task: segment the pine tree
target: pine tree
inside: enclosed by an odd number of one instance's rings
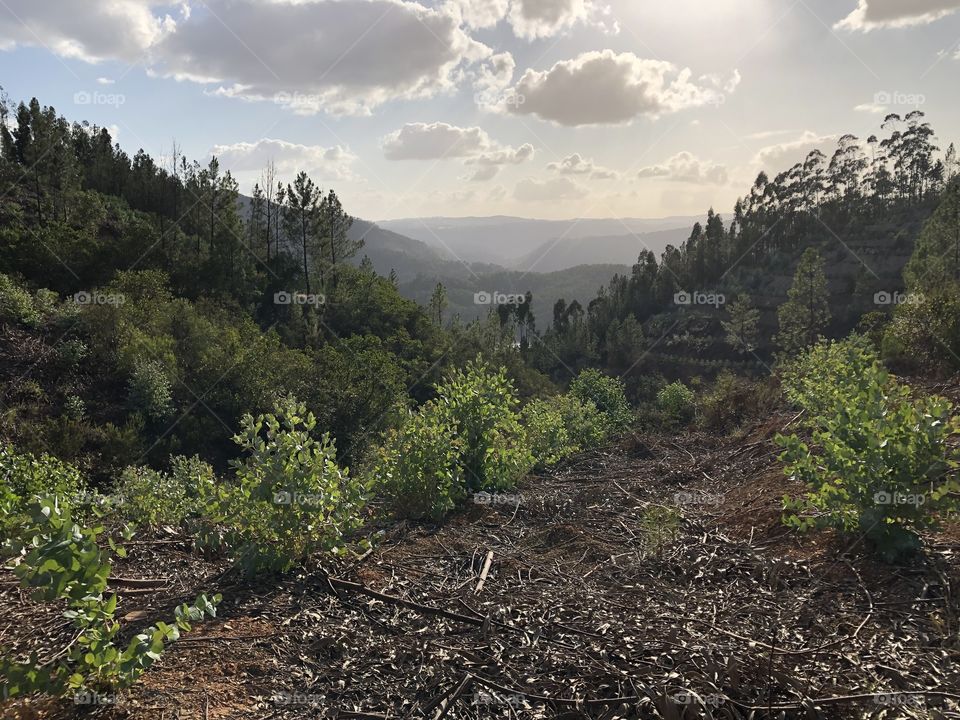
[[[791,355],[815,344],[830,321],[831,316],[828,304],[827,282],[824,267],[824,262],[816,248],[809,247],[804,251],[795,273],[792,286],[788,292],[788,301],[778,309],[779,333],[774,340],[785,354]]]
[[[726,341],[730,347],[741,354],[753,353],[758,345],[760,312],[753,305],[749,296],[743,294],[727,308],[730,317],[729,321],[720,321],[726,335]]]
[[[438,325],[442,326],[443,318],[443,313],[448,305],[447,293],[445,288],[442,283],[438,283],[431,296],[430,301],[431,316],[435,318]]]

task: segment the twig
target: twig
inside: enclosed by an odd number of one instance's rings
[[[478,582],[475,589],[474,594],[477,595],[482,591],[491,566],[494,554],[492,550],[487,552],[482,568]]]

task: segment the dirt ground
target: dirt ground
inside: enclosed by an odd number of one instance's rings
[[[140,540],[115,570],[126,632],[134,633],[202,592],[224,594],[217,619],[203,623],[174,644],[136,686],[115,696],[79,699],[90,703],[27,701],[6,706],[6,717],[191,718],[433,718],[747,718],[960,717],[960,536],[954,523],[927,537],[925,555],[909,565],[883,565],[856,540],[825,532],[799,536],[780,523],[782,496],[801,492],[783,476],[772,437],[794,418],[776,416],[734,440],[694,433],[680,437],[634,437],[615,447],[584,455],[548,475],[528,478],[513,494],[480,499],[439,526],[389,525],[370,554],[337,565],[324,558],[297,574],[251,583],[224,574],[226,563],[192,555],[188,540],[165,532]],[[41,609],[5,577],[0,592],[0,643],[23,653],[40,638],[70,640],[70,627],[55,609]]]

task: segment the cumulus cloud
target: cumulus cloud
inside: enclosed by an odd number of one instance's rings
[[[483,182],[491,180],[499,174],[500,166],[498,165],[485,165],[478,168],[471,174],[464,178],[470,182]]]
[[[761,148],[754,157],[754,164],[763,170],[770,172],[779,172],[785,170],[804,159],[811,151],[818,149],[829,155],[832,146],[837,139],[837,135],[820,135],[811,131],[806,131],[797,138]]]
[[[509,164],[520,164],[533,158],[535,154],[535,148],[530,144],[524,144],[518,148],[508,147],[500,148],[490,152],[481,153],[475,157],[467,160],[466,164],[474,164],[488,166],[497,166]]]
[[[861,112],[873,114],[882,114],[886,113],[888,109],[886,105],[875,103],[864,103],[854,107],[855,112]]]
[[[275,139],[264,138],[252,143],[246,142],[213,146],[209,155],[217,156],[224,167],[234,172],[258,171],[265,167],[269,161],[273,161],[278,172],[282,175],[289,175],[302,170],[318,179],[334,179],[341,180],[351,177],[350,166],[357,158],[349,150],[341,146],[326,147],[315,145],[303,145]]]
[[[451,125],[443,122],[426,123],[416,122],[407,124],[382,139],[381,144],[386,158],[390,160],[423,160],[474,156],[491,148],[493,144],[487,133],[479,127],[464,128]]]
[[[618,177],[618,172],[598,166],[591,160],[586,160],[578,153],[574,153],[557,162],[548,163],[547,168],[556,172],[562,175],[567,175],[588,176],[592,179],[614,179]]]
[[[218,83],[220,94],[257,100],[272,99],[301,113],[369,114],[372,109],[392,99],[429,97],[456,86],[465,66],[491,57],[493,51],[468,36],[451,13],[404,0],[354,0],[350,2],[264,2],[256,0],[211,0],[157,44],[154,54],[154,72],[182,79]]]
[[[725,166],[702,160],[689,152],[683,151],[672,156],[662,164],[650,166],[641,169],[638,173],[638,178],[661,178],[666,180],[699,184],[715,184],[720,185],[728,183],[728,173]]]
[[[544,180],[540,180],[533,178],[525,178],[516,185],[514,192],[514,198],[522,202],[545,203],[582,198],[587,194],[587,190],[567,177],[560,177]]]
[[[590,0],[450,0],[448,7],[466,26],[476,29],[494,28],[501,20],[506,20],[517,37],[532,40],[555,36],[580,23],[599,25],[613,32],[618,30],[616,23],[608,22],[611,12],[609,6]]]
[[[858,5],[850,14],[836,24],[837,28],[855,31],[868,31],[880,28],[897,28],[930,23],[953,13],[960,9],[960,0],[858,0]]]
[[[532,114],[561,125],[574,126],[597,124],[624,124],[641,115],[655,116],[722,101],[722,95],[714,78],[694,83],[689,69],[680,69],[668,62],[641,58],[630,52],[616,53],[610,49],[584,53],[573,59],[558,62],[546,71],[527,70],[512,90],[522,102],[508,103],[505,109],[515,114]]]
[[[85,0],[81,10],[73,0],[5,0],[0,12],[0,48],[11,49],[19,45],[47,47],[61,57],[80,59],[89,62],[97,62],[107,59],[118,59],[135,63],[152,46],[176,28],[178,22],[168,15],[155,15],[152,7],[171,4],[147,0]]]

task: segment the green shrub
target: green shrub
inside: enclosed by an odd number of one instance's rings
[[[125,469],[116,488],[116,493],[121,499],[124,517],[139,524],[155,526],[159,525],[182,526],[188,519],[201,517],[206,504],[215,494],[216,481],[212,467],[195,456],[190,458],[180,456],[171,459],[171,471],[167,473],[154,470],[148,467],[131,466]]]
[[[594,369],[585,369],[575,378],[570,387],[570,394],[584,403],[590,401],[606,416],[609,433],[623,432],[633,423],[633,413],[626,398],[625,389],[622,381],[616,378],[609,377]]]
[[[830,412],[847,400],[849,395],[856,393],[859,379],[878,362],[876,351],[868,339],[859,335],[852,335],[845,340],[820,342],[781,369],[782,382],[788,401],[806,411],[807,419],[815,419]]]
[[[46,453],[37,456],[27,453],[18,453],[11,445],[0,445],[0,521],[0,533],[6,534],[19,522],[23,520],[24,511],[41,496],[54,496],[65,502],[75,502],[83,493],[84,483],[80,472],[75,468]]]
[[[0,657],[0,697],[11,697],[37,692],[59,695],[124,687],[133,683],[158,659],[168,643],[178,639],[180,631],[190,631],[190,622],[214,615],[220,595],[209,599],[202,594],[192,606],[184,604],[176,609],[173,624],[159,623],[134,636],[125,649],[115,645],[121,626],[116,617],[117,595],[104,599],[111,568],[107,554],[96,543],[102,528],[85,528],[74,522],[68,505],[46,496],[30,507],[31,522],[20,538],[10,541],[5,547],[6,554],[19,559],[13,571],[24,587],[34,589],[34,600],[66,603],[65,617],[71,620],[78,632],[75,641],[56,656],[57,662],[39,665],[35,657],[24,663]],[[122,556],[124,551],[110,540],[110,547]]]
[[[522,411],[522,421],[527,433],[528,441],[538,467],[550,466],[570,455],[599,445],[605,440],[608,429],[607,419],[591,401],[584,402],[570,395],[562,395],[543,400],[533,400]]]
[[[42,315],[30,293],[18,285],[5,274],[0,273],[0,321],[10,321],[31,327],[37,327],[42,322]]]
[[[692,390],[681,382],[677,381],[666,386],[657,393],[657,407],[664,415],[668,422],[680,425],[684,425],[690,422],[695,414],[695,396]]]
[[[286,571],[317,550],[336,551],[348,540],[346,536],[360,526],[366,488],[344,468],[337,466],[335,445],[327,434],[317,441],[311,434],[316,426],[315,416],[292,397],[275,402],[274,412],[255,417],[247,413],[241,421],[241,431],[234,439],[247,455],[243,460],[232,462],[236,472],[236,483],[230,486],[218,485],[219,496],[207,506],[217,523],[226,527],[228,545],[233,548],[241,566],[249,572],[261,570]]]
[[[488,370],[479,359],[470,363],[462,370],[455,370],[446,382],[437,387],[439,409],[447,423],[455,428],[456,434],[462,441],[462,450],[459,462],[463,469],[468,490],[508,490],[532,467],[533,462],[519,418],[516,393],[503,368],[496,371]]]
[[[141,360],[135,364],[128,386],[128,398],[131,409],[136,412],[142,412],[149,420],[162,421],[169,417],[172,412],[171,384],[162,364],[156,361],[150,360],[145,361]]]
[[[462,442],[436,403],[429,402],[413,413],[400,428],[389,432],[382,446],[378,448],[371,472],[387,501],[397,516],[415,519],[426,518],[438,521],[464,499],[466,491],[460,459],[462,452]]]
[[[952,417],[951,403],[935,396],[911,401],[910,388],[896,383],[877,360],[865,365],[859,340],[815,346],[798,364],[805,372],[791,377],[787,392],[809,413],[808,423],[814,430],[810,446],[795,435],[777,437],[788,474],[807,484],[811,492],[797,501],[785,497],[786,523],[801,530],[823,525],[863,533],[884,557],[895,560],[919,548],[918,530],[934,526],[938,512],[954,510],[958,504],[951,494],[960,488],[955,476],[959,455],[950,442],[960,431],[960,420]],[[846,357],[860,364],[854,371],[845,365],[838,374],[833,364]]]

